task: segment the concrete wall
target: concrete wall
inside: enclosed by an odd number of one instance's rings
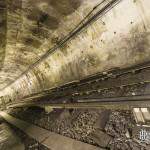
[[[91,25],[85,30],[76,37],[67,43],[63,48],[59,49],[54,53],[47,58],[37,66],[19,79],[7,88],[0,92],[0,95],[9,95],[11,99],[16,100],[20,100],[24,96],[32,93],[37,92],[68,82],[79,79],[88,75],[103,71],[112,68],[116,67],[120,67],[120,68],[143,62],[149,60],[150,56],[150,8],[150,0],[122,0],[121,2],[106,14],[100,19],[95,22]]]
[[[0,1],[0,69],[2,68],[5,56],[6,42],[6,38],[7,24],[7,13],[6,6],[7,8],[6,1],[7,0],[2,0],[4,1]]]

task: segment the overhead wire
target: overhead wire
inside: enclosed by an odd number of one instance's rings
[[[84,18],[84,19],[79,22],[75,28],[64,37],[62,37],[64,38],[57,43],[59,44],[53,45],[55,46],[51,48],[37,60],[32,64],[21,74],[13,81],[1,89],[1,91],[4,90],[4,89],[12,84],[22,76],[26,74],[30,70],[37,66],[42,60],[46,58],[51,54],[55,52],[58,48],[60,48],[66,44],[66,42],[70,41],[73,38],[78,34],[82,32],[80,31],[83,31],[83,29],[87,28],[90,24],[94,22],[98,19],[100,18],[109,11],[115,6],[123,0],[112,0],[108,3],[92,16],[91,15],[95,10],[105,2],[108,0],[104,0],[102,1],[94,7],[93,8]]]

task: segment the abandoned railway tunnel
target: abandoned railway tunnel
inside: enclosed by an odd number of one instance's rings
[[[0,0],[0,110],[0,150],[8,150],[12,149],[17,150],[48,150],[81,150],[85,149],[90,150],[150,150],[150,140],[146,139],[150,128],[150,24],[150,4],[149,0]]]

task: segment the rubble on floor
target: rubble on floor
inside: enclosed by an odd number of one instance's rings
[[[23,109],[25,110],[19,109],[15,109],[10,112],[9,113],[14,116],[34,124],[51,131],[71,138],[101,147],[110,150],[148,150],[148,145],[142,144],[133,139],[132,131],[136,124],[134,120],[134,118],[131,111],[113,111],[101,109],[57,109],[48,114],[44,112],[44,110],[36,108],[30,108],[28,109]]]

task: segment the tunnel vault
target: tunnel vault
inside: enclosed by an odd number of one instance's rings
[[[5,101],[10,101],[19,100],[23,97],[33,93],[42,91],[49,88],[61,85],[68,82],[80,79],[89,75],[113,68],[122,68],[147,61],[149,61],[150,53],[150,36],[149,32],[150,24],[150,12],[149,8],[150,4],[149,0],[121,0],[121,1],[111,0],[107,1],[97,0],[93,1],[89,0],[57,0],[59,1],[49,0],[38,1],[28,0],[24,1],[20,0],[13,0],[15,1],[7,0],[7,42],[5,52],[5,59],[0,74],[1,82],[0,87],[1,89],[0,96],[4,96]],[[79,27],[83,25],[82,21],[92,10],[96,10],[88,16],[87,21],[98,12],[101,12],[97,18],[87,27],[74,37],[60,47],[58,45],[64,40],[69,33],[79,25]],[[53,50],[54,47],[58,48],[55,52],[51,53],[48,51]],[[105,7],[110,4],[110,9],[104,10]],[[115,5],[112,4],[115,1]]]

